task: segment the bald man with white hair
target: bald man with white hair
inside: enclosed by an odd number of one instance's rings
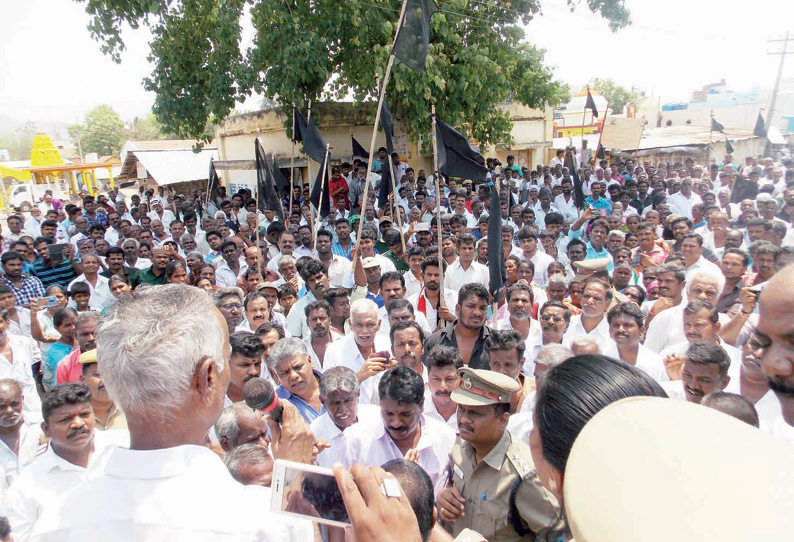
[[[96,540],[132,541],[147,540],[266,541],[303,540],[297,531],[299,523],[272,516],[261,504],[267,497],[261,488],[240,485],[231,476],[218,456],[205,445],[207,433],[221,414],[229,378],[229,339],[225,320],[204,291],[185,285],[163,285],[129,293],[118,300],[105,316],[97,332],[97,353],[103,380],[114,402],[126,413],[130,437],[130,449],[112,447],[88,470],[88,482],[74,490],[64,502],[45,511],[34,528],[33,540],[66,542]],[[314,438],[293,405],[285,403],[282,425],[269,421],[275,457],[310,462]],[[76,514],[73,509],[76,501],[92,513]]]
[[[381,323],[378,314],[378,308],[374,301],[364,298],[351,303],[350,318],[351,333],[329,345],[325,355],[323,370],[338,366],[348,367],[355,372],[361,385],[359,403],[364,404],[378,403],[377,385],[380,375],[397,362],[391,355],[391,346],[389,338],[378,333]]]

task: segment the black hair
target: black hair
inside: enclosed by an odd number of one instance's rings
[[[319,229],[316,235],[318,239],[321,235],[322,236],[328,237],[332,242],[333,240],[333,234],[329,231],[325,229]]]
[[[283,339],[286,335],[284,327],[279,324],[274,323],[270,322],[265,322],[259,326],[255,332],[256,337],[262,337],[267,334],[274,330],[278,333],[279,339]]]
[[[439,267],[438,260],[438,255],[430,255],[425,258],[421,265],[421,269],[424,274],[427,267]],[[445,273],[447,269],[447,265],[446,261],[442,260],[443,264],[443,270]]]
[[[381,466],[385,471],[393,474],[400,484],[415,514],[419,528],[421,540],[425,542],[429,539],[430,533],[434,525],[433,512],[435,504],[433,483],[426,471],[416,463],[402,459],[394,459]]]
[[[401,234],[397,231],[393,229],[389,229],[383,236],[383,240],[384,244],[388,247],[396,246],[401,244]]]
[[[324,265],[318,260],[313,259],[309,259],[302,267],[299,272],[301,277],[304,281],[308,281],[312,277],[316,275],[321,273],[326,276],[326,271]]]
[[[238,354],[248,358],[253,358],[262,356],[265,351],[265,346],[259,338],[255,334],[247,332],[238,332],[232,334],[229,339],[231,348],[231,354]]]
[[[167,279],[171,277],[175,271],[179,268],[187,272],[186,265],[182,261],[178,260],[171,260],[166,266],[165,271],[165,275]]]
[[[390,340],[393,345],[395,332],[404,330],[409,329],[415,329],[419,335],[420,343],[424,345],[426,337],[424,332],[419,324],[414,321],[402,321],[404,322],[399,322],[390,328]],[[396,300],[390,307],[390,310],[397,304]],[[397,300],[399,301],[408,301],[406,300]]]
[[[379,280],[379,287],[381,288],[385,281],[394,281],[396,280],[400,282],[402,288],[405,289],[405,280],[404,276],[400,273],[396,271],[392,271],[382,274]]]
[[[18,252],[14,251],[4,252],[0,258],[0,262],[4,265],[10,261],[18,260],[24,262],[22,255]]]
[[[607,320],[610,325],[617,316],[624,315],[634,319],[638,327],[642,327],[644,324],[644,316],[639,306],[632,301],[626,301],[628,302],[618,303],[607,312]]]
[[[422,407],[424,400],[424,382],[421,376],[413,370],[405,366],[399,365],[386,371],[380,381],[378,387],[379,398],[381,402],[386,398],[391,399],[399,403],[416,404]]]
[[[64,383],[50,388],[45,394],[42,400],[42,415],[45,422],[47,423],[54,410],[65,405],[73,405],[86,403],[90,404],[92,395],[90,389],[84,383]]]
[[[757,428],[761,427],[758,413],[754,405],[742,395],[721,391],[715,391],[702,398],[700,404],[724,413]]]
[[[459,350],[455,348],[440,345],[435,347],[425,355],[425,364],[428,368],[428,371],[434,367],[440,367],[455,366],[457,370],[463,366],[463,361]]]
[[[710,302],[699,300],[691,300],[684,308],[683,315],[686,316],[692,315],[702,310],[707,310],[709,313],[709,320],[713,326],[715,324],[719,321],[719,314],[716,308]]]
[[[280,300],[285,297],[291,295],[297,297],[297,292],[293,286],[287,283],[286,283],[280,287],[277,294],[278,299]]]
[[[323,310],[326,312],[326,316],[330,317],[330,304],[324,299],[320,300],[316,300],[312,302],[307,304],[304,309],[305,316],[308,320],[310,312],[317,310]]]
[[[723,347],[708,341],[700,341],[690,345],[685,356],[687,362],[699,365],[717,365],[720,378],[724,378],[727,374],[731,361],[729,356]]]
[[[260,290],[256,290],[251,292],[245,296],[243,300],[243,304],[244,310],[247,310],[248,304],[252,301],[256,299],[263,299],[267,300],[267,296]],[[254,271],[258,273],[257,269]]]
[[[563,363],[548,370],[538,391],[535,409],[535,420],[542,444],[543,456],[549,464],[564,473],[573,444],[587,422],[606,406],[625,398],[639,396],[668,397],[658,383],[640,369],[602,355],[578,355],[570,358]]]
[[[517,349],[518,359],[518,363],[521,364],[526,348],[526,343],[519,332],[515,330],[499,330],[493,329],[484,342],[484,350],[489,353],[494,350],[499,351],[509,351],[513,349]]]
[[[69,290],[70,297],[80,294],[86,294],[90,295],[91,292],[90,287],[87,283],[83,282],[77,282],[72,284]]]
[[[572,314],[571,310],[563,303],[559,301],[553,300],[549,300],[540,308],[538,314],[539,316],[543,314],[547,308],[556,307],[564,310],[564,317],[566,324],[569,324]]]
[[[467,283],[459,291],[457,303],[458,305],[462,305],[469,297],[474,296],[482,300],[487,304],[490,302],[490,294],[484,286],[478,283]]]

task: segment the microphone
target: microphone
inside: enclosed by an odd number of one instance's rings
[[[281,423],[282,419],[283,407],[279,402],[279,400],[271,383],[265,379],[259,378],[253,378],[244,384],[242,391],[243,396],[246,404],[251,408],[266,414],[277,423]]]

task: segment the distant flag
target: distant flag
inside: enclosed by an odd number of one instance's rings
[[[258,138],[255,141],[255,158],[257,177],[257,208],[262,209],[266,208],[272,210],[277,213],[280,221],[284,224],[284,216],[283,207],[277,190],[275,177],[261,144]]]
[[[324,170],[321,168],[316,178],[310,195],[310,199],[312,203],[319,212],[320,216],[325,219],[330,213],[330,186],[328,172],[328,165],[324,156],[320,163],[327,163]]]
[[[481,154],[472,149],[466,138],[449,125],[437,118],[436,129],[436,136],[438,143],[438,157],[439,171],[448,176],[481,181],[486,181],[488,170],[485,166],[485,161]]]
[[[760,112],[759,111],[753,134],[757,137],[767,137],[767,132],[764,120]]]
[[[728,154],[732,154],[734,151],[734,149],[729,140],[726,137],[726,153]]]
[[[597,108],[594,100],[588,87],[587,93],[587,97],[585,107],[585,109],[590,109],[594,117],[598,118],[599,116]]]
[[[505,283],[505,277],[503,273],[505,264],[504,255],[504,250],[501,231],[502,224],[501,215],[501,199],[499,193],[496,189],[497,184],[495,183],[491,193],[491,202],[489,212],[488,235],[488,251],[489,283],[489,289],[495,302],[498,300]],[[507,187],[502,186],[502,191]],[[496,319],[496,315],[494,315],[494,322]]]
[[[566,153],[564,160],[565,164],[572,176],[574,188],[574,200],[575,204],[578,209],[583,209],[585,201],[581,179],[579,177],[576,164],[573,153],[569,150]]]
[[[397,38],[392,51],[395,57],[417,72],[424,73],[425,65],[429,47],[429,22],[433,14],[440,10],[434,0],[406,0],[407,4],[404,18],[398,32]]]
[[[391,165],[391,158],[387,157],[386,165],[384,164],[378,191],[378,208],[383,208],[388,202],[390,196],[393,192],[392,170]]]
[[[281,170],[274,159],[272,165],[272,170],[274,175],[275,185],[278,191],[279,197],[283,194],[285,188],[288,188],[290,185],[289,181],[285,178]]]
[[[326,149],[326,145],[322,138],[316,125],[313,120],[307,121],[297,109],[293,107],[294,123],[293,140],[303,142],[304,152],[313,160],[318,163],[322,164],[324,160]]]
[[[221,186],[219,177],[215,168],[213,160],[211,158],[210,162],[208,178],[209,185],[208,192],[208,202],[219,208],[220,199],[219,187]]]
[[[369,159],[369,154],[351,134],[352,146],[352,156],[355,158],[365,159]]]
[[[382,207],[387,204],[388,199],[393,192],[396,182],[392,177],[392,160],[391,155],[394,151],[393,136],[393,118],[388,107],[388,104],[384,94],[383,104],[381,112],[381,125],[383,129],[386,142],[387,156],[382,170],[378,196],[378,206]]]
[[[711,117],[711,130],[714,131],[723,132],[724,130],[724,125],[723,125],[717,121],[714,117]]]
[[[600,143],[599,142],[598,147],[596,154],[596,158],[599,159],[606,159],[606,154],[604,146]]]

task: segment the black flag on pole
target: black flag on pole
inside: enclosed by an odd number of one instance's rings
[[[496,189],[495,183],[491,195],[491,202],[489,211],[488,240],[489,290],[493,296],[494,302],[498,300],[505,283],[504,269],[505,265],[503,244],[501,230],[502,225],[501,214],[501,199],[499,194]],[[502,190],[506,189],[503,185]],[[494,322],[496,319],[494,315]]]
[[[219,195],[220,180],[216,170],[212,158],[210,162],[208,178],[209,182],[208,195],[208,201],[218,208],[220,208],[220,193]]]
[[[365,159],[368,160],[369,158],[369,154],[351,134],[352,146],[352,156],[355,158]]]
[[[398,34],[392,53],[405,64],[417,72],[424,73],[426,59],[429,47],[429,21],[433,14],[440,10],[434,0],[407,0],[405,15],[402,23],[399,29]]]
[[[275,175],[268,161],[258,137],[255,141],[255,158],[257,174],[257,183],[258,209],[271,209],[276,213],[280,221],[284,224],[284,214],[276,182]]]
[[[767,137],[767,132],[764,120],[760,112],[759,111],[753,134],[757,137]]]
[[[324,155],[322,160],[320,161],[321,165],[325,163],[325,168],[321,168],[316,178],[310,195],[310,199],[322,218],[327,217],[330,213],[330,191],[328,171],[328,165]]]
[[[711,130],[714,131],[723,132],[724,130],[724,125],[723,125],[717,121],[714,117],[711,117]]]
[[[726,147],[726,153],[728,154],[732,154],[734,151],[734,149],[732,145],[728,139],[726,137],[726,143],[725,141]]]
[[[437,118],[436,129],[436,136],[438,143],[438,157],[439,171],[448,176],[481,181],[486,181],[488,170],[485,166],[485,161],[481,154],[472,149],[465,137],[450,126]]]
[[[383,170],[378,191],[378,207],[383,208],[387,203],[390,196],[393,192],[392,170],[391,165],[391,158],[389,156],[386,164],[384,164]]]
[[[393,118],[388,107],[387,101],[384,94],[383,104],[381,114],[381,125],[384,131],[388,160],[391,160],[391,155],[394,151],[393,136]]]
[[[316,125],[313,120],[307,121],[298,110],[294,107],[294,125],[296,130],[293,134],[293,138],[297,141],[303,142],[304,152],[314,161],[321,164],[323,163],[326,149],[326,145],[322,138]]]
[[[569,170],[573,179],[574,197],[575,204],[578,209],[584,209],[585,197],[583,191],[582,182],[579,176],[574,156],[570,148],[566,152],[564,161],[565,165]]]
[[[599,142],[598,147],[596,154],[596,158],[599,159],[606,159],[606,154],[604,146],[600,143]]]
[[[392,159],[391,155],[394,151],[393,138],[393,118],[388,107],[387,101],[384,96],[381,114],[381,125],[384,131],[387,153],[386,161],[383,165],[378,195],[378,203],[379,207],[385,206],[394,189],[395,181],[392,177]]]
[[[585,107],[585,109],[590,109],[594,117],[598,118],[599,114],[596,105],[592,96],[588,88],[587,93],[587,97]]]

